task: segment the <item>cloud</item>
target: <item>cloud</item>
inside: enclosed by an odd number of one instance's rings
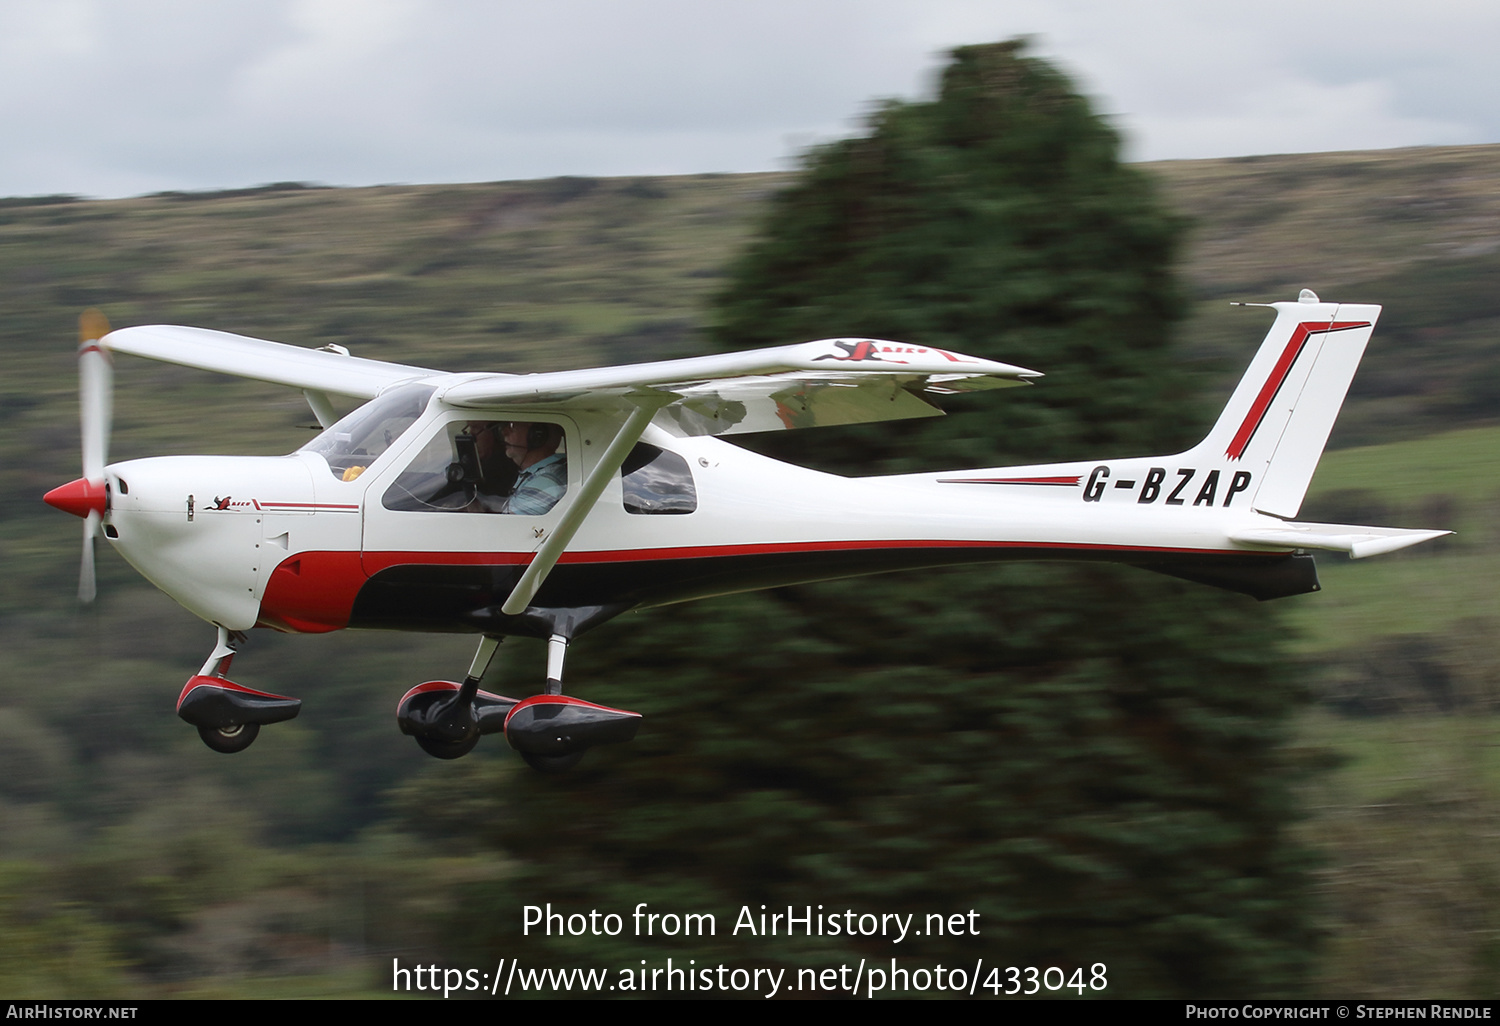
[[[975,0],[767,0],[708,4],[683,0],[269,0],[196,3],[167,0],[14,0],[0,11],[0,195],[63,191],[116,196],[155,189],[228,187],[278,180],[317,180],[337,184],[770,169],[787,165],[790,140],[828,139],[853,130],[878,98],[921,96],[950,47],[1031,33],[1038,53],[1058,61],[1128,134],[1132,156],[1154,158],[1500,140],[1500,113],[1495,107],[1500,10],[1468,0],[1294,3],[1288,0],[1211,7],[1186,0],[1014,0],[1003,5]]]
[[[1206,6],[1178,0],[1160,0],[1151,4],[1065,5],[1042,49],[1070,69],[1126,129],[1132,154],[1140,159],[1186,158],[1264,153],[1500,141],[1500,113],[1486,100],[1500,85],[1500,73],[1491,56],[1500,37],[1500,10],[1463,0],[1435,0],[1431,4],[1329,0],[1316,4],[1271,0],[1251,4]],[[1149,30],[1141,30],[1141,14],[1150,10]]]

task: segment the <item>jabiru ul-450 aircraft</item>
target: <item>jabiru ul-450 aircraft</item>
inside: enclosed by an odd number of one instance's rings
[[[1297,301],[1272,303],[1276,320],[1217,422],[1202,443],[1177,455],[851,479],[784,464],[720,440],[722,435],[939,415],[934,395],[1027,384],[1038,372],[914,343],[845,337],[746,352],[615,367],[523,375],[441,372],[189,327],[147,326],[111,330],[97,311],[81,318],[82,478],[48,493],[46,501],[85,519],[80,596],[94,597],[93,540],[99,533],[146,578],[218,630],[216,646],[179,696],[177,711],[217,752],[243,751],[264,725],[295,717],[301,701],[244,687],[225,676],[244,632],[255,626],[307,634],[354,628],[475,633],[481,639],[464,681],[426,681],[399,700],[398,725],[432,755],[455,759],[498,732],[537,769],[566,770],[590,747],[632,739],[641,716],[562,694],[566,647],[591,628],[628,610],[801,582],[980,561],[1019,559],[1111,560],[1268,600],[1319,589],[1310,549],[1339,550],[1357,558],[1393,551],[1448,532],[1294,522],[1381,307],[1327,303],[1305,289]],[[301,388],[324,431],[288,457],[170,456],[107,464],[113,354],[126,354]],[[543,692],[519,701],[478,689],[504,636],[545,638],[549,647]],[[366,402],[336,419],[330,394]]]

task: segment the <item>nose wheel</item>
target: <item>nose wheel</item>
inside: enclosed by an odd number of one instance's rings
[[[240,724],[230,727],[220,728],[198,727],[199,736],[208,747],[214,751],[225,754],[233,754],[244,750],[250,746],[259,735],[259,724]]]
[[[179,695],[177,711],[180,718],[197,727],[200,738],[211,750],[225,754],[239,753],[249,747],[257,738],[261,726],[294,718],[300,710],[301,700],[254,690],[229,680],[225,674],[244,636],[220,627],[216,646],[198,674],[190,678]]]

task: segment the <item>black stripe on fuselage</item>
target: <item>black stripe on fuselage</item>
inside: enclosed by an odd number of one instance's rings
[[[1319,590],[1313,558],[1288,554],[1188,553],[1133,550],[1062,549],[1049,547],[998,546],[992,547],[835,549],[809,552],[749,553],[683,558],[561,563],[554,568],[532,603],[535,609],[599,609],[590,625],[630,608],[667,604],[718,595],[896,571],[1009,560],[1077,560],[1118,562],[1241,593],[1263,600]],[[533,619],[503,617],[497,610],[521,576],[522,566],[407,564],[380,569],[358,590],[349,622],[349,627],[437,632],[474,632],[544,636],[552,630]]]

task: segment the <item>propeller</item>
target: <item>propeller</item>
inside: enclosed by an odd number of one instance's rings
[[[80,316],[79,333],[80,418],[82,441],[82,477],[47,493],[44,500],[55,507],[84,518],[83,545],[78,592],[81,602],[92,602],[96,594],[94,559],[94,540],[99,531],[103,512],[107,507],[107,494],[104,470],[108,457],[108,441],[112,416],[112,364],[100,341],[111,330],[108,321],[98,309],[88,309]]]

